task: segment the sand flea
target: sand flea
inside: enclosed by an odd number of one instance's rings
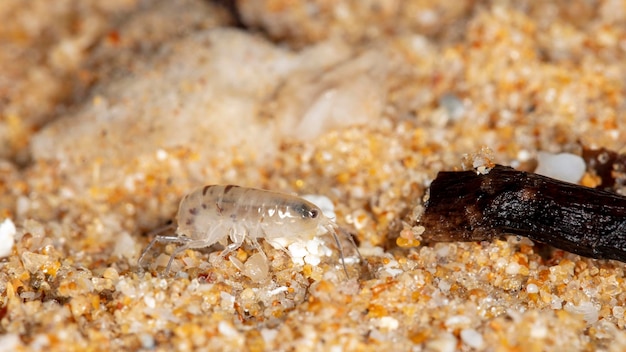
[[[309,240],[319,235],[330,233],[333,237],[339,250],[344,271],[347,275],[344,259],[343,247],[337,235],[338,226],[332,220],[325,216],[320,208],[307,200],[293,195],[265,190],[228,185],[207,185],[188,194],[181,200],[177,216],[178,226],[174,235],[157,235],[143,251],[137,263],[142,267],[146,256],[155,243],[177,243],[182,244],[174,250],[166,267],[165,274],[169,273],[174,258],[185,250],[208,247],[219,242],[225,244],[229,237],[231,242],[221,253],[222,257],[239,248],[246,239],[268,260],[257,240],[263,239],[276,248],[286,249],[284,245],[286,239]]]

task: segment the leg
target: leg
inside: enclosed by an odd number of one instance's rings
[[[138,261],[138,266],[143,268],[143,262],[146,255],[150,250],[156,243],[168,243],[185,242],[186,238],[175,235],[159,235],[155,237],[143,251]]]
[[[247,236],[247,230],[242,226],[233,226],[230,230],[229,237],[233,243],[230,244],[221,252],[220,257],[224,258],[231,252],[239,248],[243,243],[243,242]]]
[[[185,244],[181,246],[176,248],[172,253],[169,260],[164,273],[166,276],[168,275],[173,261],[176,256],[187,249],[192,247],[195,241],[190,240],[185,242]]]
[[[149,237],[154,236],[153,240],[149,244],[142,252],[139,259],[137,263],[139,267],[142,267],[143,261],[145,256],[153,246],[156,242],[175,242],[175,239],[179,237],[176,235],[169,236],[163,235],[158,235],[168,230],[174,230],[174,223],[170,223],[166,225],[158,228],[152,231],[148,235]]]
[[[168,275],[172,264],[175,257],[181,253],[188,249],[201,248],[207,247],[214,243],[211,241],[205,239],[199,240],[194,240],[187,238],[186,239],[185,243],[181,246],[175,249],[171,255],[165,270],[165,275]]]

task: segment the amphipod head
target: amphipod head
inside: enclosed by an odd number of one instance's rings
[[[289,205],[289,219],[285,219],[288,230],[291,234],[296,234],[299,236],[308,237],[312,237],[320,234],[326,232],[325,227],[326,225],[331,223],[330,220],[325,217],[321,209],[312,203],[305,200],[301,200],[296,204]]]

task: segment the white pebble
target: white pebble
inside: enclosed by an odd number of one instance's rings
[[[539,322],[535,322],[532,326],[530,330],[530,337],[534,339],[542,339],[546,337],[548,334],[548,330],[544,323]]]
[[[149,295],[145,295],[147,296],[144,296],[144,303],[150,308],[154,309],[156,305],[156,302],[153,296]]]
[[[379,326],[382,328],[389,330],[394,330],[398,328],[399,326],[399,322],[395,318],[387,316],[380,318]]]
[[[27,291],[20,294],[20,298],[26,301],[32,300],[36,297],[36,293],[32,291]]]
[[[535,284],[528,284],[526,288],[527,293],[534,294],[538,293],[539,291],[538,286]]]
[[[155,347],[155,342],[154,337],[146,333],[144,333],[139,335],[140,340],[142,344],[142,347],[145,349],[151,350],[152,349]]]
[[[268,295],[271,296],[284,292],[287,292],[288,290],[289,289],[285,286],[281,286],[279,287],[274,289],[268,292]]]
[[[165,160],[168,156],[168,153],[164,150],[159,148],[156,153],[157,160],[161,161]]]
[[[50,350],[50,340],[47,335],[43,334],[38,334],[33,340],[30,344],[29,348],[32,350]],[[5,351],[1,348],[5,347],[3,344],[2,346],[0,341],[0,351]],[[12,351],[14,351],[17,349],[13,348],[8,350]]]
[[[308,254],[317,255],[321,255],[323,251],[321,247],[322,247],[324,243],[318,238],[313,238],[313,239],[306,242],[305,245]]]
[[[278,331],[273,329],[262,328],[260,332],[261,332],[261,335],[266,344],[268,344],[272,342],[276,337],[278,333]]]
[[[612,310],[613,315],[615,318],[622,319],[624,316],[624,307],[620,306],[614,306]]]
[[[531,154],[529,151],[525,150],[520,150],[518,153],[517,157],[518,161],[523,162],[525,162],[531,159]]]
[[[133,298],[137,297],[137,294],[136,287],[129,284],[127,280],[123,277],[122,276],[115,286],[115,291],[120,292],[125,296],[127,296],[131,298]]]
[[[374,328],[369,331],[370,338],[376,341],[387,341],[389,338],[389,334],[381,332],[379,329]]]
[[[237,335],[239,334],[237,330],[229,323],[225,321],[220,321],[218,325],[218,330],[221,335],[233,338],[238,336]]]
[[[136,248],[135,244],[136,244],[134,237],[129,234],[129,233],[125,231],[121,231],[118,236],[113,253],[113,255],[117,256],[121,258],[125,258],[130,259],[136,257]]]
[[[403,273],[404,271],[399,267],[399,263],[395,260],[391,260],[382,268],[381,273],[383,272],[392,277],[394,277]]]
[[[506,274],[513,275],[514,275],[518,274],[521,266],[516,262],[512,262],[507,265],[505,270]]]
[[[312,266],[318,266],[321,262],[321,258],[317,255],[306,255],[304,258],[304,262]]]
[[[16,228],[14,224],[11,219],[6,218],[0,225],[0,259],[8,256],[11,254],[14,243],[15,242]]]
[[[327,247],[321,239],[315,237],[309,240],[302,240],[294,241],[288,238],[277,238],[273,240],[271,244],[276,248],[287,248],[294,264],[299,265],[309,264],[315,266],[319,265],[322,256],[330,256],[333,252]]]
[[[287,247],[291,257],[294,264],[299,265],[303,265],[304,263],[304,257],[308,254],[309,254],[307,250],[306,249],[306,244],[302,242],[295,242],[293,243],[292,243]]]
[[[448,293],[451,287],[451,284],[445,280],[441,280],[438,286],[441,291],[445,293]]]
[[[451,328],[467,326],[471,323],[471,319],[468,317],[464,315],[455,315],[446,319],[445,323],[444,323],[446,327]]]
[[[480,333],[473,329],[463,329],[460,333],[461,340],[467,345],[470,347],[474,348],[479,349],[483,347],[484,341],[483,337]]]
[[[222,302],[222,303],[228,305],[226,306],[231,306],[233,305],[235,301],[235,297],[225,292],[221,292],[220,295]]]
[[[463,102],[459,98],[459,97],[451,93],[447,93],[442,96],[439,100],[439,104],[444,108],[452,120],[457,120],[464,115],[465,109]]]
[[[559,310],[563,308],[563,303],[561,298],[555,295],[552,295],[551,297],[551,301],[550,305],[551,309],[555,310]]]
[[[30,209],[31,207],[31,203],[29,199],[27,197],[23,196],[19,196],[17,199],[16,204],[16,212],[18,216],[22,216],[27,213]]]
[[[452,352],[456,351],[457,339],[450,333],[444,333],[432,340],[426,343],[427,350],[439,351],[444,352]]]
[[[537,157],[538,163],[535,173],[571,183],[576,183],[580,181],[586,169],[586,165],[583,159],[579,156],[568,153],[562,153],[556,154],[545,152],[539,152]]]
[[[18,347],[22,345],[21,342],[19,335],[14,333],[10,333],[2,336],[0,336],[0,351],[15,351],[19,348]]]

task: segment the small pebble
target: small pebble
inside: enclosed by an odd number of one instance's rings
[[[271,343],[276,337],[278,333],[278,331],[277,330],[264,328],[259,332],[261,332],[261,336],[262,336],[265,343]]]
[[[534,294],[538,293],[539,291],[538,286],[535,284],[528,284],[526,288],[527,293]]]
[[[235,337],[239,334],[237,330],[229,323],[225,321],[220,321],[218,324],[218,329],[219,333],[223,335],[231,338]]]
[[[144,333],[139,336],[143,348],[146,349],[150,350],[154,348],[155,346],[155,342],[154,338],[150,334]]]
[[[448,333],[444,333],[439,336],[427,342],[426,345],[427,350],[446,352],[452,352],[456,350],[457,341],[453,334]]]
[[[484,340],[481,334],[475,330],[473,329],[463,329],[460,333],[461,340],[467,345],[473,348],[477,349],[482,348],[484,344]]]
[[[614,316],[615,318],[622,319],[624,316],[624,307],[620,306],[616,306],[612,308],[613,317]]]
[[[555,154],[544,152],[539,152],[537,157],[538,163],[535,173],[567,182],[574,183],[578,183],[584,174],[586,169],[586,165],[583,159],[576,155],[568,153],[563,153]]]
[[[11,219],[6,218],[0,225],[0,259],[8,256],[11,254],[14,243],[15,242],[16,228],[14,224]]]
[[[462,101],[455,94],[445,93],[439,100],[439,105],[443,107],[446,111],[450,117],[450,118],[454,120],[458,120],[465,113],[465,109]]]
[[[119,275],[116,269],[112,267],[108,267],[110,268],[105,269],[102,275],[103,275],[103,278],[113,280],[115,280],[119,279]]]
[[[399,326],[399,322],[395,318],[387,316],[380,318],[380,327],[389,330],[396,330]]]
[[[519,273],[520,267],[520,265],[519,264],[515,262],[512,262],[507,265],[505,270],[507,274],[511,275],[515,275]]]
[[[32,252],[23,252],[21,258],[22,256],[22,261],[24,268],[32,274],[38,271],[50,260],[49,256],[36,253]]]
[[[154,309],[156,306],[156,302],[153,296],[149,295],[145,295],[147,296],[144,296],[144,303],[150,308]]]
[[[0,336],[0,351],[16,351],[21,344],[20,336],[16,333],[10,333],[2,336]]]

